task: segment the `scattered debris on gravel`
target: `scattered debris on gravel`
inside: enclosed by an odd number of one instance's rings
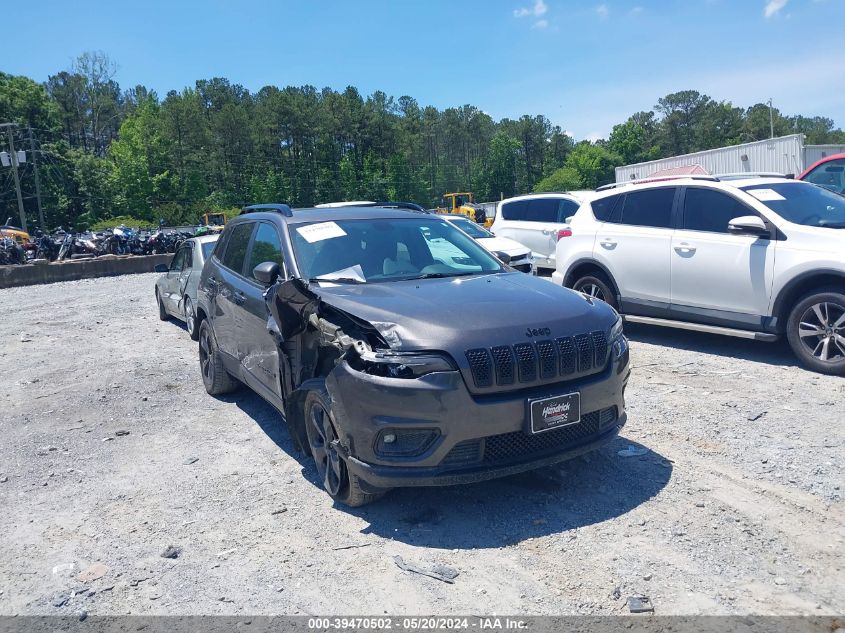
[[[620,438],[594,454],[539,471],[470,486],[393,491],[375,505],[352,509],[336,506],[320,489],[312,463],[294,450],[277,413],[249,390],[214,399],[203,392],[195,344],[180,323],[158,321],[153,293],[154,275],[136,275],[0,290],[0,374],[0,468],[0,535],[0,614],[55,614],[78,618],[108,614],[406,614],[504,613],[521,614],[629,614],[638,604],[661,614],[840,614],[845,612],[845,517],[841,487],[845,481],[845,379],[810,373],[796,366],[786,344],[768,344],[659,328],[629,327],[634,373],[627,390],[629,421]],[[461,571],[448,581],[399,569],[397,557],[407,566],[440,575]],[[176,559],[160,556],[167,543],[184,550]]]

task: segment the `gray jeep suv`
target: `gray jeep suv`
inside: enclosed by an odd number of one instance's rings
[[[251,205],[228,223],[202,273],[198,293],[199,357],[205,389],[212,395],[230,392],[243,382],[281,412],[296,447],[313,456],[323,487],[337,501],[354,507],[372,501],[392,487],[442,485],[479,481],[549,465],[598,448],[615,437],[626,420],[624,391],[629,375],[629,352],[619,316],[608,304],[509,268],[460,230],[438,216],[398,208],[356,207],[293,210],[285,204]]]

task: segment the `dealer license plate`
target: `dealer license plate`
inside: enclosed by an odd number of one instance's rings
[[[530,407],[530,427],[531,433],[538,433],[578,423],[580,419],[580,393],[575,393],[529,401]]]

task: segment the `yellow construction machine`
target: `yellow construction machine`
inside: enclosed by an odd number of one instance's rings
[[[457,192],[453,193],[445,193],[442,197],[442,206],[434,210],[438,213],[463,215],[468,217],[477,223],[487,227],[492,225],[493,218],[488,218],[484,209],[478,205],[473,203],[473,194],[470,192]]]

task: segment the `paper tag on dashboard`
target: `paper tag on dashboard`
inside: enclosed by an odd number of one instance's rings
[[[347,236],[341,227],[334,222],[330,221],[300,227],[295,230],[309,243],[313,243],[333,238]]]
[[[745,190],[751,195],[763,202],[772,201],[781,201],[786,199],[784,197],[772,189],[766,188],[761,189],[757,189]]]

